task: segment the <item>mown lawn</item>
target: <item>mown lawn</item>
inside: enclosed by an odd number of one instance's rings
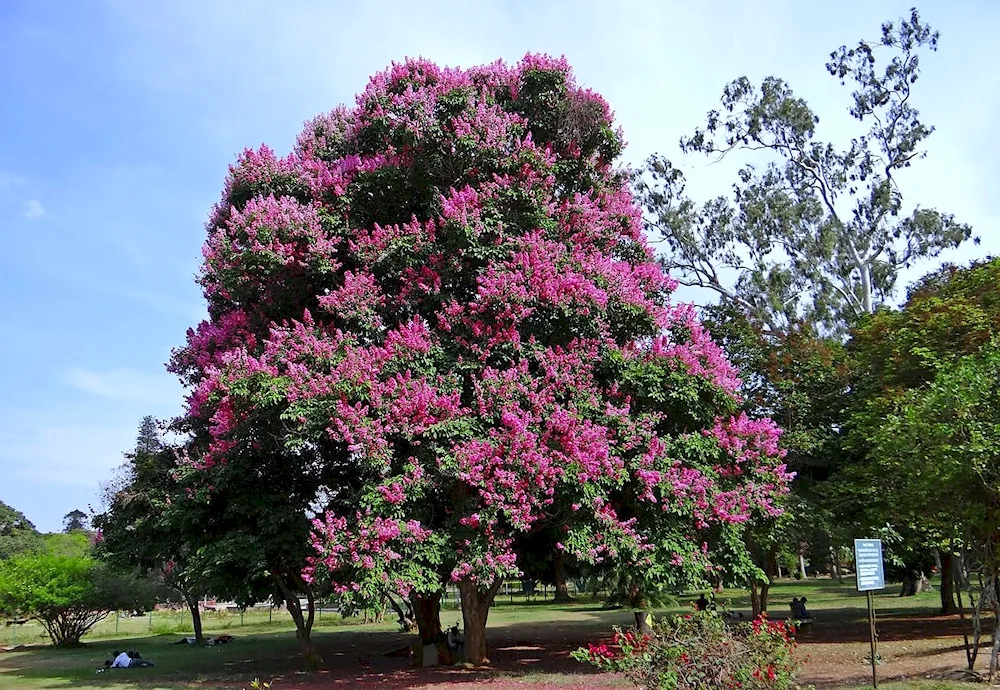
[[[302,660],[289,617],[265,610],[245,613],[241,624],[239,613],[206,616],[206,634],[229,633],[238,638],[231,644],[207,648],[171,644],[189,630],[184,616],[158,613],[150,619],[123,619],[115,637],[112,620],[86,638],[87,646],[73,650],[51,649],[34,638],[32,648],[0,654],[0,688],[109,690],[156,689],[240,690],[256,678],[274,682],[274,690],[312,690],[316,688],[392,687],[396,688],[465,687],[560,689],[627,686],[621,679],[596,675],[567,657],[569,650],[607,634],[612,625],[629,625],[634,619],[628,610],[604,610],[600,605],[583,601],[568,605],[501,597],[490,616],[491,646],[495,668],[486,672],[467,669],[416,670],[408,659],[384,656],[409,644],[413,638],[397,632],[390,615],[383,624],[366,624],[328,612],[317,623],[315,638],[326,662],[323,669],[310,671]],[[785,617],[792,596],[806,596],[819,621],[812,632],[803,633],[799,640],[811,658],[803,674],[826,686],[859,684],[866,677],[867,617],[864,598],[855,592],[851,581],[790,580],[777,583],[772,590],[772,617]],[[934,658],[956,669],[955,620],[949,628],[924,629],[939,604],[936,592],[900,600],[889,590],[877,597],[876,605],[887,632],[883,650],[889,662],[880,672],[886,679],[903,674],[923,678],[921,658],[948,653]],[[158,665],[154,668],[96,672],[115,649],[135,648]],[[880,687],[898,690],[971,690],[971,684],[950,681],[916,680],[899,683],[880,683]],[[748,610],[746,593],[733,590],[718,596],[734,610]],[[446,608],[441,617],[445,626],[460,620],[460,611]],[[697,594],[681,597],[673,610],[685,610]],[[20,630],[19,642],[28,638],[27,630]]]

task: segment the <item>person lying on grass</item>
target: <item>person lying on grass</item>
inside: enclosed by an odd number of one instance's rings
[[[116,650],[114,653],[115,659],[105,661],[105,666],[111,668],[128,668],[147,667],[156,666],[153,662],[142,659],[140,654],[134,651],[120,652]]]

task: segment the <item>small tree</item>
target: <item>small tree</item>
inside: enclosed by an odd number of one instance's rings
[[[959,487],[944,491],[936,476],[958,477],[947,453],[898,453],[876,448],[875,440],[892,441],[894,436],[884,436],[888,419],[900,415],[913,396],[922,396],[938,376],[955,368],[961,359],[981,353],[1000,333],[1000,259],[977,262],[965,268],[946,266],[920,279],[910,290],[906,304],[899,310],[883,309],[861,322],[848,346],[857,369],[850,394],[850,423],[845,425],[851,451],[828,490],[829,498],[838,505],[841,520],[875,528],[889,524],[920,548],[911,557],[906,570],[914,570],[933,548],[939,548],[943,570],[950,576],[957,566],[952,547],[966,538],[960,508],[979,506],[979,500],[955,501]],[[942,612],[954,611],[952,577],[945,577],[941,589]],[[929,466],[940,462],[941,468]]]
[[[893,410],[873,432],[872,472],[891,479],[880,484],[890,504],[898,505],[903,514],[917,515],[960,536],[981,566],[984,588],[981,599],[993,612],[995,621],[1000,621],[1000,516],[1000,400],[996,392],[1000,381],[1000,340],[994,338],[980,352],[945,363],[929,385],[908,391],[894,403]],[[997,673],[1000,653],[1000,625],[995,623],[989,668],[990,679]]]
[[[68,533],[82,531],[86,531],[88,527],[88,515],[82,511],[75,509],[65,515],[63,520],[64,526],[64,532]]]
[[[152,606],[151,592],[139,581],[114,575],[90,558],[43,555],[27,555],[0,562],[0,611],[8,615],[19,615],[37,619],[45,629],[55,646],[78,646],[84,634],[113,611]]]
[[[196,641],[200,644],[203,640],[199,600],[205,589],[206,574],[191,566],[192,557],[199,545],[183,512],[176,509],[175,502],[183,504],[188,500],[184,488],[176,479],[178,449],[167,447],[159,440],[156,421],[147,415],[141,422],[135,450],[129,452],[116,480],[110,483],[104,499],[108,510],[94,517],[94,525],[99,531],[100,536],[95,553],[111,567],[123,572],[139,571],[143,576],[152,578],[179,595],[189,609]]]

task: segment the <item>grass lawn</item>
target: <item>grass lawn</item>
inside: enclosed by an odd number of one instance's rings
[[[607,634],[612,625],[628,625],[634,621],[631,611],[608,610],[584,601],[566,605],[501,596],[490,615],[492,670],[448,669],[413,669],[410,660],[384,656],[386,652],[405,646],[414,638],[397,632],[390,616],[383,624],[366,624],[325,612],[313,635],[326,663],[323,669],[311,672],[304,664],[287,614],[262,610],[225,614],[209,614],[205,620],[206,635],[225,632],[238,638],[231,644],[207,648],[170,644],[189,631],[186,616],[158,612],[150,618],[122,619],[115,637],[114,621],[107,621],[85,638],[86,648],[62,651],[44,646],[28,625],[19,629],[18,642],[31,641],[31,648],[0,654],[0,688],[108,690],[157,689],[240,690],[256,678],[274,681],[274,690],[382,687],[404,688],[467,687],[556,689],[630,687],[619,678],[596,675],[567,657],[568,651]],[[808,658],[802,680],[823,686],[861,686],[867,677],[867,614],[864,597],[855,592],[851,581],[787,580],[772,587],[772,617],[786,617],[792,596],[806,596],[818,619],[813,631],[802,631],[799,641]],[[959,621],[934,618],[939,600],[936,592],[900,599],[887,590],[876,598],[883,642],[880,651],[887,663],[878,671],[882,679],[918,678],[961,666]],[[153,668],[96,672],[113,650],[133,647],[158,665]],[[880,682],[880,687],[898,690],[970,690],[970,684],[950,681],[916,680],[896,683]],[[728,591],[718,597],[734,610],[748,611],[748,599],[744,592]],[[446,626],[460,620],[460,611],[445,609],[441,621]],[[685,610],[697,593],[681,598],[675,610]]]

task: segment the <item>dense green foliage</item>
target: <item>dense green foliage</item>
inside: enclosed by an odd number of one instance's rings
[[[18,554],[36,551],[42,548],[42,539],[35,527],[22,513],[0,501],[0,561]]]
[[[118,577],[90,558],[38,554],[18,556],[0,563],[0,612],[9,616],[20,616],[39,619],[55,646],[75,646],[90,628],[114,610],[147,608],[154,603],[153,592],[138,581]]]

